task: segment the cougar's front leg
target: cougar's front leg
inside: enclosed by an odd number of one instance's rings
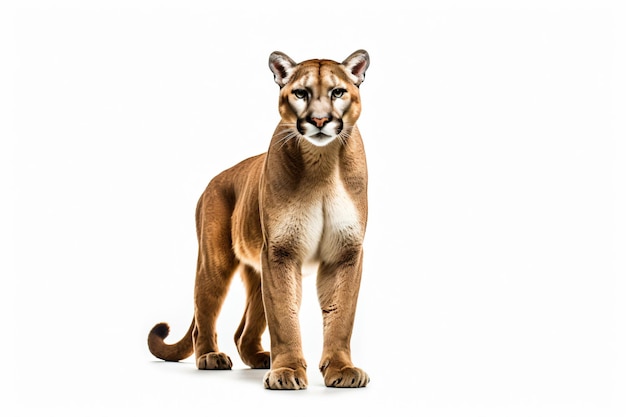
[[[306,363],[303,357],[299,321],[299,312],[301,301],[301,264],[293,257],[293,249],[286,246],[278,246],[270,244],[268,248],[265,244],[262,251],[262,284],[263,300],[270,334],[271,350],[271,370],[265,375],[264,382],[265,387],[271,389],[303,389],[307,387]]]
[[[326,386],[333,387],[364,387],[370,382],[367,373],[353,365],[351,359],[350,341],[352,332],[361,277],[363,252],[360,246],[353,248],[344,248],[344,252],[338,259],[340,260],[330,263],[322,263],[319,268],[317,284],[319,301],[323,316],[324,336],[323,352],[320,367]]]

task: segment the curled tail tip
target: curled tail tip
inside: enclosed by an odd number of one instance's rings
[[[157,358],[166,360],[166,356],[164,356],[165,350],[168,348],[164,340],[169,334],[170,328],[168,324],[163,322],[155,325],[150,331],[148,335],[147,341],[150,352]]]
[[[173,344],[168,344],[163,340],[169,335],[170,329],[168,324],[163,322],[156,324],[151,330],[148,336],[148,347],[150,351],[155,357],[168,361],[179,361],[188,357],[193,353],[193,339],[192,335],[194,327],[194,321],[192,320],[191,326],[184,337],[179,341]]]
[[[160,339],[164,339],[169,335],[170,329],[169,325],[166,323],[162,322],[157,324],[150,330],[149,337],[154,336],[156,336],[160,338]]]

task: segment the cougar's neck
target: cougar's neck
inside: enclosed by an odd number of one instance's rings
[[[316,146],[304,139],[292,140],[288,145],[283,147],[284,157],[293,163],[292,167],[296,169],[292,171],[293,175],[321,180],[336,173],[338,166],[341,162],[342,155],[346,150],[347,143],[337,139],[323,147]]]
[[[303,165],[305,171],[302,173],[308,176],[315,176],[321,179],[335,172],[339,162],[342,144],[337,140],[323,147],[316,146],[305,140],[301,140],[297,145],[298,149]]]
[[[265,173],[277,180],[280,176],[280,181],[285,188],[317,188],[335,180],[338,172],[346,159],[350,159],[350,155],[355,144],[352,142],[359,139],[353,136],[359,134],[354,127],[350,136],[341,140],[337,139],[323,147],[316,146],[304,139],[292,139],[287,142],[276,142],[271,145],[268,154],[268,163],[270,160],[273,168]]]

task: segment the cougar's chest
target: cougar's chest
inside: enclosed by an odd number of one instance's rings
[[[282,237],[289,241],[293,242],[293,247],[301,257],[303,268],[308,269],[314,267],[320,262],[331,262],[340,257],[343,249],[347,245],[360,243],[362,235],[360,216],[352,199],[337,175],[326,189],[313,190],[308,198],[304,198],[293,203],[292,210],[286,212],[280,227]]]

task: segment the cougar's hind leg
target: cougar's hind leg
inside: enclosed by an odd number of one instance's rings
[[[193,340],[197,369],[232,369],[232,360],[225,354],[220,352],[218,348],[216,328],[216,321],[229,288],[233,275],[237,268],[238,262],[232,250],[231,227],[232,202],[220,191],[219,187],[214,187],[210,184],[198,203],[196,218],[199,247],[198,261],[194,299],[195,311],[195,328],[193,334]]]
[[[259,369],[268,369],[270,366],[270,353],[264,350],[261,344],[261,338],[267,326],[261,291],[261,276],[256,270],[246,264],[240,271],[246,290],[246,305],[243,317],[235,335],[235,342],[241,358],[244,363],[252,368]]]

